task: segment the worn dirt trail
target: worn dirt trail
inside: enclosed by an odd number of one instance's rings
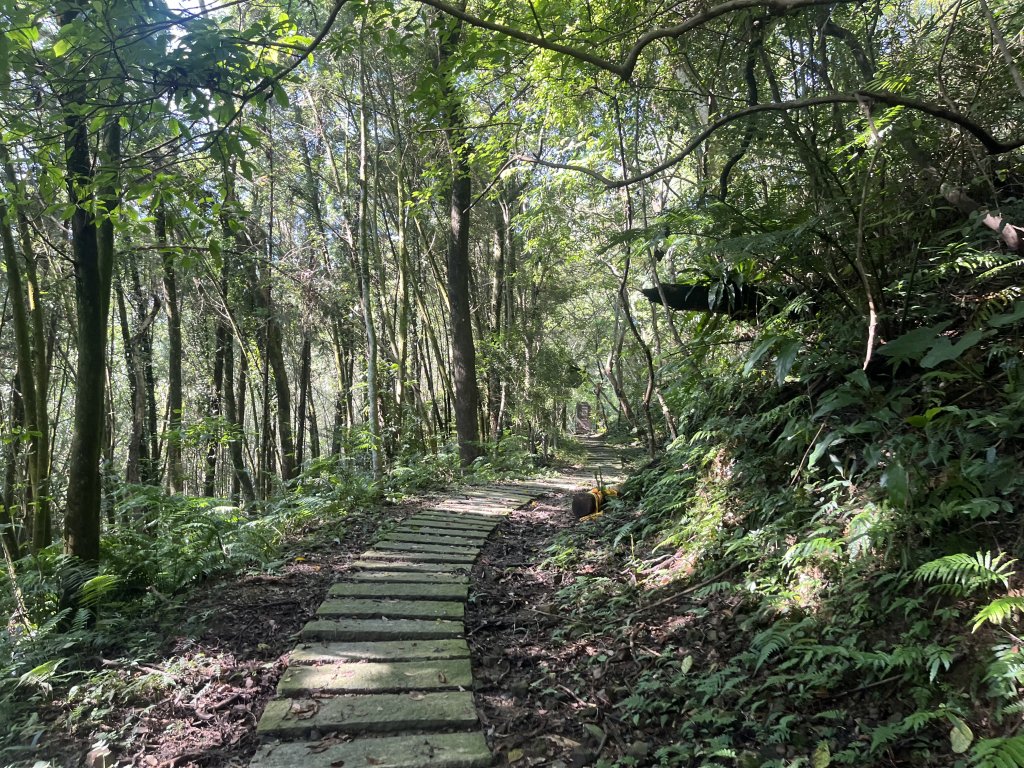
[[[314,619],[304,626],[285,673],[257,728],[262,742],[249,768],[326,768],[374,766],[390,768],[481,768],[492,764],[492,756],[478,722],[470,660],[463,619],[470,588],[470,571],[488,537],[504,516],[541,496],[590,486],[597,471],[611,482],[621,473],[612,451],[595,439],[587,444],[590,457],[587,468],[546,479],[493,485],[458,494],[412,516],[378,540],[330,590]]]

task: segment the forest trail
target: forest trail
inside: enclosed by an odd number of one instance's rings
[[[391,768],[473,768],[492,765],[492,755],[478,724],[469,651],[462,622],[470,585],[470,571],[490,533],[512,511],[544,495],[590,487],[596,475],[608,484],[622,479],[615,452],[598,439],[588,439],[588,466],[553,477],[469,489],[419,512],[386,533],[353,564],[353,569],[330,589],[315,618],[305,626],[285,672],[257,727],[262,743],[250,766],[256,768],[387,766]]]

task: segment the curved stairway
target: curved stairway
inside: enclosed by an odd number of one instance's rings
[[[363,768],[481,768],[492,764],[492,756],[479,727],[473,699],[469,648],[464,637],[464,605],[468,595],[470,570],[491,531],[513,510],[543,495],[591,485],[598,471],[606,483],[620,479],[613,452],[595,439],[587,442],[595,468],[527,482],[493,485],[460,493],[410,517],[364,552],[343,579],[331,587],[314,620],[305,625],[274,699],[268,705],[257,727],[262,743],[249,768]]]

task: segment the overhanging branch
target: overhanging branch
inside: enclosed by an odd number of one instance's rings
[[[651,178],[673,167],[683,161],[716,132],[733,122],[752,115],[764,112],[796,110],[831,104],[876,102],[916,110],[953,124],[974,136],[989,154],[995,155],[1007,153],[1024,146],[1024,139],[1017,139],[1004,142],[996,138],[984,128],[958,112],[897,94],[886,92],[862,90],[847,94],[835,94],[783,102],[768,102],[741,109],[718,118],[690,140],[680,151],[656,166],[640,174],[624,179],[612,179],[598,172],[579,165],[550,162],[534,157],[521,156],[520,159],[535,163],[546,167],[583,173],[599,181],[610,189],[623,188]]]
[[[802,7],[848,3],[856,0],[729,0],[692,16],[677,24],[648,31],[635,42],[621,63],[602,57],[583,49],[571,46],[512,27],[478,17],[443,0],[418,0],[423,4],[434,8],[476,27],[496,32],[539,48],[564,54],[613,74],[625,81],[630,80],[644,49],[659,40],[679,37],[722,16],[739,11],[754,8],[761,8],[780,15]]]

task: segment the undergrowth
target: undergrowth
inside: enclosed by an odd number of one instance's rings
[[[309,463],[302,475],[269,500],[242,508],[228,500],[167,495],[160,487],[109,482],[99,570],[65,557],[57,544],[7,565],[3,575],[8,587],[0,592],[0,609],[8,618],[0,637],[0,766],[29,759],[52,727],[39,714],[59,693],[71,709],[61,714],[66,728],[82,723],[101,724],[109,708],[152,698],[154,687],[166,686],[172,678],[158,673],[126,675],[104,667],[100,659],[119,659],[136,666],[158,657],[168,636],[201,633],[203,617],[186,615],[181,609],[193,592],[214,580],[249,573],[272,573],[293,561],[309,539],[343,541],[354,515],[369,516],[377,506],[463,482],[486,482],[527,475],[535,471],[522,442],[511,437],[465,472],[460,470],[455,445],[435,454],[408,453],[399,456],[390,472],[377,482],[358,461],[322,459]]]
[[[1020,329],[1024,304],[988,302],[968,317],[934,318],[880,348],[882,364],[863,369],[826,338],[807,330],[798,355],[783,354],[795,336],[768,323],[750,346],[723,346],[700,361],[701,376],[681,368],[670,393],[673,411],[681,416],[681,434],[657,460],[630,478],[604,515],[573,530],[550,550],[547,567],[563,571],[559,611],[569,617],[560,631],[561,642],[607,644],[623,634],[640,671],[618,682],[618,696],[608,716],[659,739],[645,761],[627,753],[600,766],[957,766],[985,768],[1024,766],[1024,600],[1022,596],[1024,384]]]

